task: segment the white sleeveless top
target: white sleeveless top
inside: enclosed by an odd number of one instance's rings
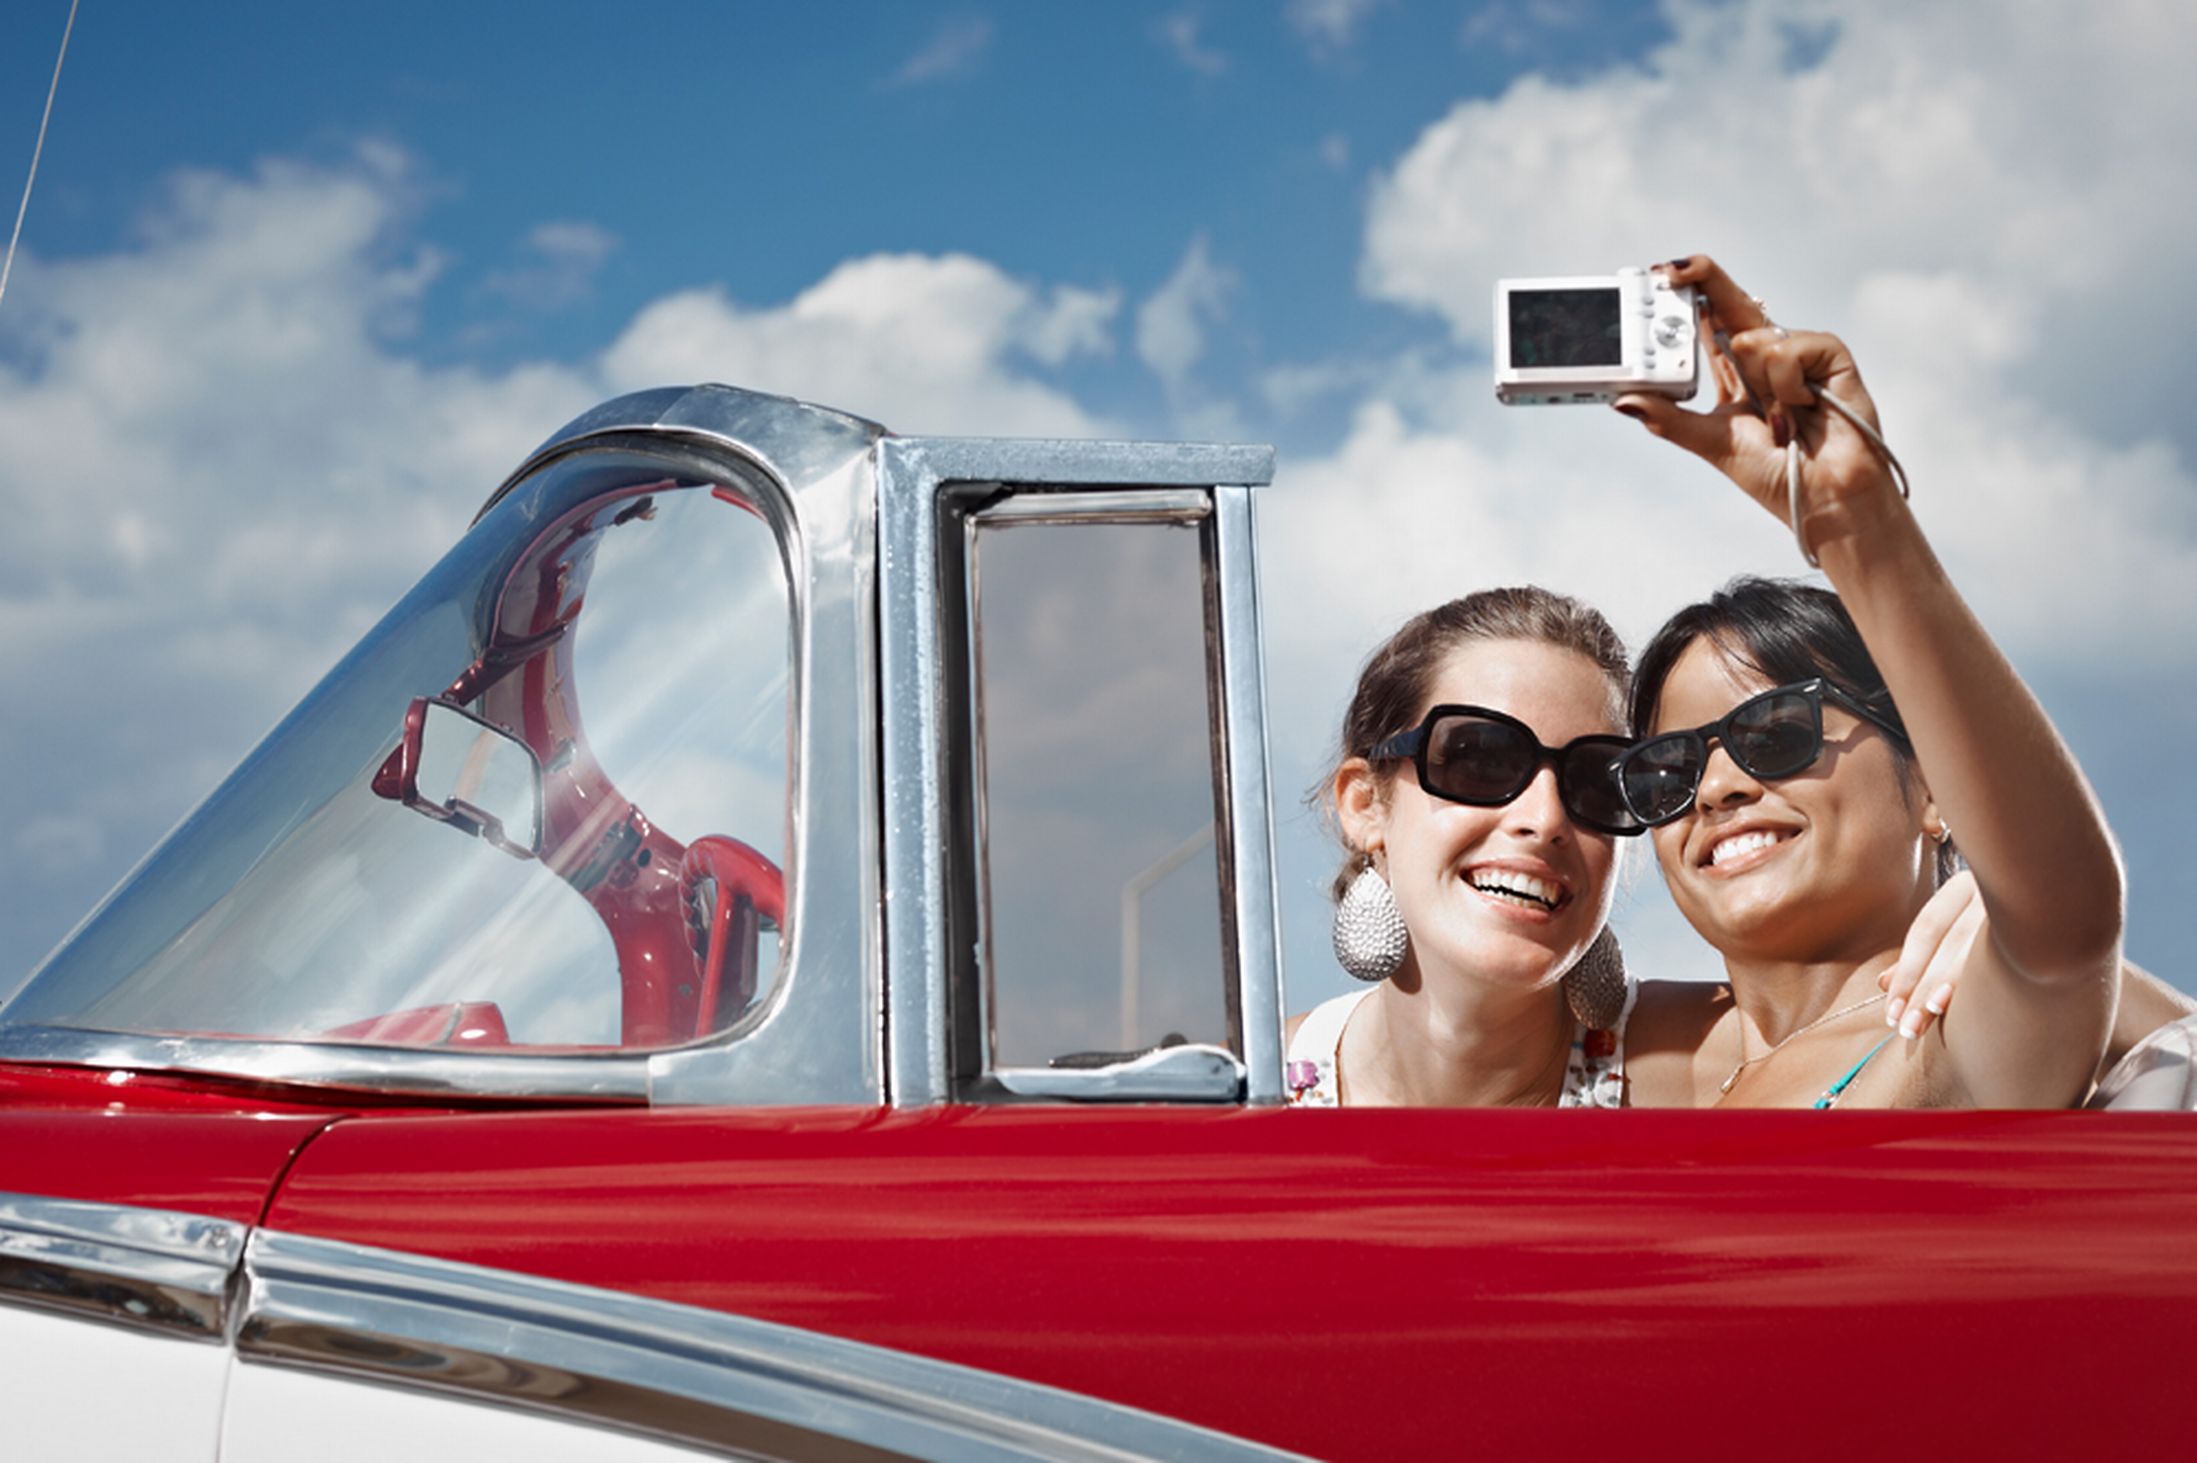
[[[1373,987],[1325,1001],[1306,1016],[1290,1043],[1285,1056],[1285,1085],[1290,1105],[1329,1108],[1340,1105],[1337,1072],[1340,1044],[1346,1024]],[[1628,1105],[1624,1074],[1623,1032],[1639,991],[1638,983],[1628,979],[1623,1005],[1615,1025],[1603,1031],[1576,1026],[1557,1107],[1619,1108]]]
[[[2169,1111],[2197,1111],[2197,1014],[2163,1025],[2135,1045],[2100,1083],[2085,1106],[2095,1109]]]

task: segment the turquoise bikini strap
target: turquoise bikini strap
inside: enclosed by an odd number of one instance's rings
[[[1813,1105],[1814,1110],[1829,1109],[1866,1066],[1892,1039],[1888,1035],[1862,1057],[1851,1069],[1828,1089]]]

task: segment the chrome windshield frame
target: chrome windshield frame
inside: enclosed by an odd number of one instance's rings
[[[552,436],[487,499],[483,516],[521,482],[566,459],[597,450],[638,451],[747,490],[778,537],[786,565],[791,623],[788,873],[790,938],[780,976],[766,1000],[726,1031],[682,1048],[597,1054],[451,1051],[392,1046],[129,1033],[46,1025],[0,1026],[0,1062],[205,1074],[303,1088],[497,1099],[769,1105],[882,1102],[884,970],[880,919],[873,607],[869,582],[875,519],[873,450],[884,429],[863,420],[784,398],[716,386],[645,391],[598,406]]]

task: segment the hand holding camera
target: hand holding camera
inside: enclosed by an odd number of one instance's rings
[[[1883,506],[1889,484],[1906,493],[1904,473],[1880,436],[1874,405],[1842,340],[1826,333],[1785,330],[1770,319],[1761,301],[1745,292],[1711,258],[1697,254],[1646,271],[1626,270],[1600,279],[1499,281],[1496,292],[1496,362],[1498,397],[1507,403],[1606,402],[1711,463],[1792,528],[1806,559],[1817,562],[1811,546],[1838,532],[1853,512]],[[1706,412],[1687,411],[1676,404],[1693,396],[1692,361],[1661,341],[1665,331],[1706,357],[1717,381],[1717,405]],[[1669,328],[1667,315],[1644,313],[1652,299],[1655,311],[1684,309],[1694,326],[1684,336]],[[1622,328],[1636,321],[1653,326],[1643,335]],[[1608,331],[1614,296],[1616,331]],[[1682,358],[1689,376],[1678,381]]]

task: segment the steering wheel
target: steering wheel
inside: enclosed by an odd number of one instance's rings
[[[784,882],[781,870],[758,850],[725,835],[704,835],[687,844],[681,863],[681,900],[687,912],[701,975],[695,1035],[714,1031],[722,992],[730,985],[737,1010],[753,999],[758,976],[755,947],[762,919],[784,928]],[[704,905],[702,885],[714,886],[714,899]]]

